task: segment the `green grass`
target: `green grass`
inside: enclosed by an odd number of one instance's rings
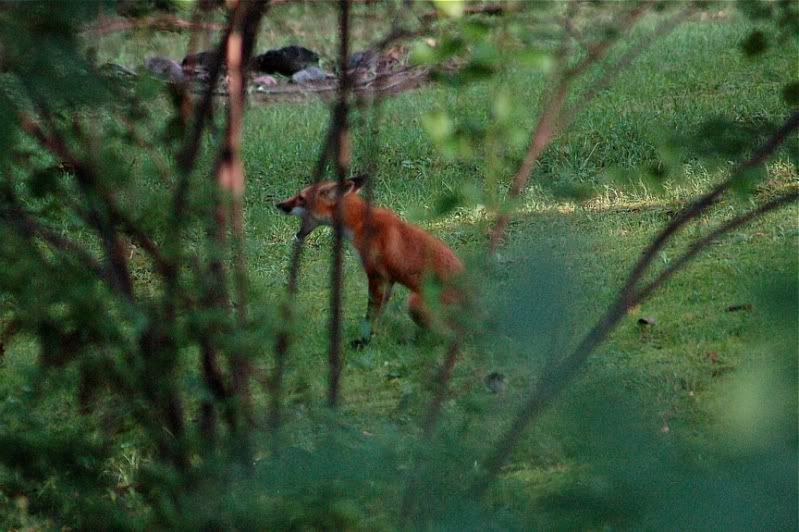
[[[580,307],[563,316],[566,337],[558,347],[565,350],[606,307],[646,243],[682,204],[720,178],[724,171],[705,167],[688,154],[681,165],[683,177],[666,183],[661,190],[643,183],[621,188],[607,177],[612,168],[633,168],[657,161],[657,146],[666,136],[690,136],[705,119],[724,114],[744,123],[768,120],[778,122],[789,111],[780,98],[785,72],[795,72],[796,47],[770,51],[760,64],[744,59],[736,46],[751,29],[745,22],[707,23],[691,22],[647,52],[585,111],[545,154],[507,240],[529,265],[510,286],[488,283],[489,300],[511,295],[519,282],[531,298],[541,296],[535,285],[538,268],[551,262],[571,272]],[[775,273],[797,276],[797,208],[793,206],[723,239],[625,320],[594,356],[578,382],[527,436],[509,464],[509,481],[535,500],[581,480],[572,438],[584,437],[562,429],[569,403],[578,402],[599,383],[610,382],[644,398],[645,426],[663,442],[679,440],[717,442],[715,401],[725,401],[727,373],[757,366],[762,357],[752,356],[768,328],[766,311],[756,304],[752,312],[725,312],[729,305],[752,302],[756,291]],[[376,187],[377,201],[428,227],[466,257],[485,248],[483,232],[490,220],[477,201],[444,218],[435,217],[436,199],[466,184],[482,190],[485,185],[482,161],[449,162],[431,147],[419,123],[423,112],[442,109],[486,124],[490,113],[492,84],[479,84],[458,92],[437,86],[399,96],[384,104]],[[244,148],[249,180],[247,211],[249,246],[257,280],[270,290],[282,290],[294,221],[283,219],[271,209],[270,198],[292,195],[308,178],[327,116],[326,109],[314,104],[303,107],[276,105],[250,111]],[[344,407],[361,430],[379,433],[387,417],[412,432],[426,394],[415,383],[419,375],[429,376],[443,355],[442,346],[419,348],[397,342],[412,335],[415,328],[405,315],[400,292],[384,318],[383,332],[364,353],[349,353],[343,384]],[[490,422],[471,432],[468,441],[480,450],[496,438],[537,375],[551,330],[505,342],[495,337],[479,338],[466,348],[455,375],[453,399],[446,407],[449,431],[472,409],[479,408]],[[329,237],[323,233],[312,238],[304,258],[299,297],[301,333],[292,355],[294,374],[318,374],[310,399],[317,404],[324,395]],[[540,73],[511,72],[495,83],[509,87],[518,101],[517,124],[530,131],[544,83]],[[366,299],[366,284],[352,253],[347,260],[345,308],[347,338],[354,338]],[[744,211],[750,204],[730,197],[685,232],[695,237],[724,219]],[[585,204],[574,204],[551,195],[551,183],[591,183],[601,194]],[[774,189],[797,186],[796,166],[780,158],[769,167]],[[510,388],[506,397],[490,397],[481,386],[481,377],[496,369],[509,375]],[[356,166],[368,157],[368,135],[356,131]],[[651,331],[642,331],[636,322],[641,315],[657,318]],[[515,309],[530,320],[536,319],[543,309],[534,306]],[[676,256],[683,237],[660,258],[661,264]]]
[[[737,47],[753,26],[735,19],[721,22],[688,22],[647,52],[606,91],[602,93],[546,151],[511,226],[496,272],[476,277],[492,325],[471,335],[460,359],[444,411],[443,438],[457,437],[480,457],[502,433],[549,355],[567,352],[607,306],[646,244],[686,201],[723,177],[727,167],[705,165],[689,150],[681,155],[678,176],[657,187],[641,179],[626,187],[611,179],[615,172],[656,164],[665,138],[689,138],[704,121],[722,114],[744,125],[778,122],[789,112],[780,95],[787,72],[796,81],[796,42],[770,50],[757,63],[744,58]],[[721,239],[641,307],[633,310],[595,354],[580,375],[519,446],[490,499],[498,507],[514,508],[530,526],[547,526],[536,513],[537,504],[591,479],[584,467],[586,432],[580,428],[580,413],[597,389],[609,389],[638,400],[643,432],[664,447],[681,443],[724,448],[722,405],[732,400],[729,382],[767,362],[774,328],[766,305],[757,296],[776,275],[795,279],[799,270],[799,210],[795,204]],[[492,219],[483,199],[504,193],[512,167],[500,168],[498,183],[488,179],[481,153],[469,160],[449,161],[432,146],[420,123],[427,111],[443,110],[486,126],[490,121],[493,91],[508,90],[516,101],[514,124],[529,132],[544,88],[543,74],[519,70],[458,90],[434,85],[386,100],[380,125],[376,201],[431,230],[473,264],[486,246],[485,232]],[[294,194],[309,179],[330,112],[323,104],[311,100],[305,104],[276,104],[248,109],[243,151],[247,177],[246,205],[247,255],[253,289],[274,304],[282,298],[295,219],[284,218],[273,206],[275,200]],[[411,342],[417,330],[404,311],[405,292],[398,289],[382,321],[380,333],[364,352],[347,352],[342,389],[346,422],[362,433],[417,435],[419,417],[429,396],[424,384],[442,358],[445,346],[429,338]],[[326,367],[330,234],[320,229],[307,241],[298,295],[296,333],[289,364],[289,440],[301,445],[309,423],[302,415],[323,405]],[[366,282],[355,254],[348,250],[345,263],[344,324],[346,341],[355,337],[366,303]],[[691,226],[657,259],[662,266],[677,256],[688,239],[751,207],[751,200],[729,196]],[[3,384],[7,399],[17,394],[34,362],[35,345],[19,337],[5,359]],[[754,197],[757,202],[777,191],[799,186],[797,167],[782,154],[769,164],[769,181]],[[123,63],[153,50],[175,50],[175,38],[144,44],[101,42],[102,53]],[[374,140],[366,127],[355,128],[354,169],[363,168],[374,154]],[[438,199],[466,186],[479,192],[451,214],[436,215]],[[559,187],[576,184],[592,186],[595,198],[580,204],[557,195]],[[497,396],[486,393],[481,379],[493,370],[508,375],[508,392]],[[137,454],[127,451],[128,462],[113,465],[122,480],[137,468]],[[71,405],[52,399],[52,416],[67,417]],[[211,148],[207,147],[199,176],[210,171]],[[753,303],[752,310],[726,312],[728,306]],[[319,40],[318,48],[332,55],[332,40]],[[654,326],[639,327],[637,319],[644,316],[656,319]],[[523,147],[509,147],[512,161],[521,158]],[[282,34],[265,44],[283,44]],[[267,355],[257,365],[270,367]]]

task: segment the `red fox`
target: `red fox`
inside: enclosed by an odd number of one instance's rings
[[[424,304],[421,293],[424,281],[429,276],[444,286],[441,298],[443,304],[454,304],[459,298],[452,288],[447,288],[448,281],[463,271],[463,264],[448,246],[420,228],[402,220],[392,210],[370,206],[358,193],[366,180],[364,175],[345,180],[341,202],[342,226],[358,252],[368,280],[369,295],[366,316],[370,326],[367,336],[353,342],[353,347],[361,347],[369,341],[374,324],[389,298],[394,284],[399,283],[411,291],[408,301],[408,310],[413,320],[422,327],[430,326],[430,315]],[[338,184],[331,180],[306,187],[296,195],[275,205],[286,214],[302,217],[303,221],[295,238],[303,239],[319,225],[333,225]]]

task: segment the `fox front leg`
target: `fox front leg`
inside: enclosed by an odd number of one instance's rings
[[[363,335],[359,339],[352,341],[351,346],[356,349],[361,349],[368,344],[375,329],[375,325],[391,295],[393,288],[393,284],[378,276],[369,276],[369,294],[366,314],[364,320],[364,328]]]

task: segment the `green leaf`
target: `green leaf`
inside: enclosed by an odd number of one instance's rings
[[[484,42],[475,45],[472,55],[472,63],[478,65],[492,67],[496,65],[500,60],[500,55],[494,44]]]
[[[548,72],[552,69],[554,62],[552,55],[546,52],[538,50],[525,50],[515,55],[520,66],[543,72]]]
[[[741,44],[741,47],[744,53],[748,56],[754,56],[763,53],[768,47],[768,43],[763,32],[755,29]]]
[[[796,107],[799,106],[799,82],[794,81],[794,82],[787,83],[783,89],[783,98],[788,105],[792,107]]]
[[[437,63],[437,53],[431,46],[426,43],[418,40],[413,46],[410,55],[410,60],[412,64],[419,65],[431,65]]]
[[[732,182],[731,189],[740,196],[744,197],[748,197],[756,191],[757,186],[765,180],[768,174],[765,165],[758,165],[758,166],[747,169],[739,174]]]
[[[52,166],[34,172],[31,176],[28,185],[31,195],[36,198],[42,198],[48,195],[58,192],[58,183],[61,172],[57,167]]]
[[[504,122],[509,119],[512,113],[512,101],[509,94],[505,91],[499,91],[494,98],[493,107],[493,113],[496,120],[500,122]]]
[[[362,319],[359,323],[358,329],[359,333],[362,338],[369,338],[372,332],[371,327],[371,322],[366,319]]]
[[[463,34],[466,39],[473,41],[478,41],[486,38],[490,30],[490,27],[482,21],[469,21],[464,23],[463,28]]]
[[[458,190],[450,190],[436,199],[435,210],[435,214],[438,216],[443,216],[449,214],[464,203],[464,195]]]
[[[464,14],[465,8],[465,0],[432,0],[437,10],[443,15],[454,18],[459,18]]]
[[[452,136],[454,129],[453,123],[450,117],[444,111],[434,111],[426,114],[422,118],[422,126],[434,142],[442,142]]]
[[[552,188],[552,193],[557,197],[578,202],[586,201],[594,196],[595,192],[592,186],[588,183],[574,182],[563,182],[555,184]]]

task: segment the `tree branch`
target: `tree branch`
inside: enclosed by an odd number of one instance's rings
[[[87,268],[112,287],[115,287],[109,274],[89,252],[76,243],[63,237],[48,227],[38,222],[26,211],[16,203],[16,199],[10,198],[13,206],[4,214],[0,213],[0,219],[14,228],[20,234],[26,237],[36,236],[48,243],[51,248],[67,255],[71,255],[74,260],[83,267]]]
[[[484,476],[473,484],[470,491],[475,496],[480,496],[499,472],[500,468],[517,444],[523,433],[569,382],[593,352],[616,326],[630,308],[639,303],[641,294],[647,296],[678,269],[666,270],[650,287],[636,293],[634,289],[658,252],[683,226],[710,206],[745,171],[764,162],[784,141],[786,137],[799,127],[799,111],[790,116],[780,129],[727,179],[688,206],[678,215],[655,237],[629,275],[625,285],[604,315],[581,341],[573,352],[541,376],[538,387],[515,417],[509,429],[503,436],[494,450],[483,464]],[[678,262],[680,269],[700,252],[712,239],[726,231],[744,224],[758,216],[794,200],[794,196],[790,194],[753,211],[747,216],[732,220],[707,237],[695,243]]]
[[[524,158],[512,181],[509,191],[509,198],[514,199],[519,197],[526,186],[532,173],[535,164],[561,128],[559,124],[559,118],[574,79],[594,64],[601,60],[614,43],[640,19],[651,3],[643,3],[629,11],[620,24],[616,33],[593,45],[589,46],[587,56],[575,66],[562,72],[556,85],[547,99],[542,113],[533,132],[532,137]],[[501,243],[509,220],[509,215],[504,213],[499,215],[490,235],[489,244],[489,253],[493,254]],[[565,39],[560,51],[564,52]]]
[[[48,136],[39,125],[24,115],[19,116],[21,128],[53,154],[74,169],[76,179],[89,205],[89,221],[95,228],[103,244],[111,269],[113,283],[126,299],[133,300],[133,287],[123,246],[112,226],[112,221],[108,219],[108,213],[103,213],[97,200],[100,199],[96,193],[96,186],[97,180],[93,169],[72,155],[63,139],[55,129],[49,115],[42,106],[38,105],[40,112],[51,124],[52,132]]]
[[[329,344],[328,363],[329,367],[328,404],[331,408],[336,408],[339,400],[339,383],[342,366],[341,353],[341,343],[343,248],[344,234],[342,222],[342,200],[350,159],[350,141],[348,127],[348,100],[350,89],[350,77],[348,73],[349,41],[349,0],[339,0],[339,79],[338,100],[334,112],[335,134],[333,139],[334,161],[336,170],[338,189],[334,214],[334,242],[331,273],[331,312],[329,326]]]
[[[279,453],[279,431],[281,420],[283,381],[287,358],[291,342],[290,328],[293,321],[292,305],[297,291],[302,253],[304,240],[294,236],[289,267],[287,289],[287,298],[281,305],[280,312],[283,324],[276,336],[275,345],[275,367],[269,380],[270,396],[270,402],[269,425],[272,432],[272,449],[274,454]],[[332,150],[333,139],[336,135],[336,124],[331,115],[331,121],[320,151],[314,171],[311,182],[316,183],[320,181]],[[306,224],[307,210],[300,224]]]
[[[769,212],[783,207],[799,199],[799,191],[794,191],[775,198],[757,208],[736,217],[726,222],[713,231],[690,246],[679,258],[674,261],[653,280],[637,291],[635,298],[637,304],[645,300],[657,289],[695,257],[719,238],[725,234],[745,225]]]
[[[261,19],[268,5],[267,0],[250,0],[236,5],[224,49],[229,76],[229,96],[228,117],[224,142],[219,154],[216,167],[216,185],[225,197],[214,196],[214,219],[209,230],[209,237],[218,250],[224,249],[226,236],[226,215],[222,199],[229,200],[230,221],[233,232],[232,245],[234,253],[234,277],[237,295],[236,310],[240,327],[246,325],[247,286],[242,205],[245,186],[245,178],[240,152],[244,110],[244,79],[247,65],[251,56]],[[246,419],[252,422],[251,407],[251,397],[249,389],[250,364],[245,355],[237,352],[231,355],[232,375],[232,393],[239,398]],[[214,307],[220,307],[227,304],[225,267],[220,258],[212,258],[209,266],[211,274],[208,303]],[[216,351],[205,350],[204,356],[212,356]],[[214,360],[209,364],[204,363],[204,367],[216,366]],[[239,427],[230,427],[235,431]]]
[[[643,41],[632,46],[612,65],[606,68],[604,75],[581,94],[578,99],[569,109],[565,110],[559,121],[559,130],[564,130],[572,123],[578,112],[584,109],[601,91],[605,89],[616,79],[619,74],[633,63],[642,53],[650,48],[652,44],[670,33],[694,12],[694,5],[690,5],[661,24]]]

